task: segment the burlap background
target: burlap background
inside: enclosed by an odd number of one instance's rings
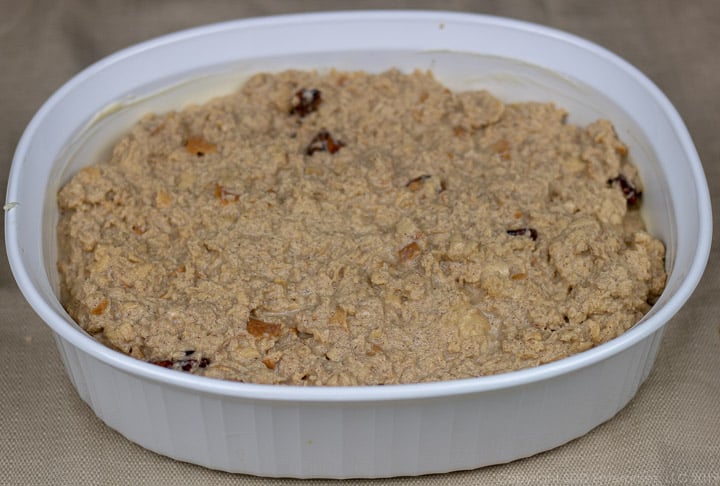
[[[257,15],[352,8],[425,8],[482,12],[528,20],[574,32],[613,50],[645,72],[671,99],[688,125],[704,165],[714,203],[720,194],[720,4],[719,0],[507,1],[312,1],[301,2],[263,1],[57,1],[0,0],[0,190],[4,193],[13,150],[26,124],[44,100],[67,79],[89,64],[121,48],[158,35],[205,23]],[[401,478],[374,483],[401,485],[547,484],[720,484],[720,299],[718,295],[720,264],[716,244],[706,274],[691,300],[669,325],[654,371],[633,401],[615,418],[585,436],[555,450],[515,463],[473,471],[418,478]],[[273,485],[297,484],[301,481],[272,480],[215,472],[162,457],[136,446],[102,424],[76,394],[65,375],[51,333],[33,313],[16,288],[3,252],[0,265],[0,484],[53,484],[86,485],[114,484],[193,485],[198,484]],[[351,484],[368,484],[374,481],[347,481]]]

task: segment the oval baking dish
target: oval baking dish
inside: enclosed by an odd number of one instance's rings
[[[665,325],[686,301],[700,279],[708,257],[712,232],[710,200],[701,164],[682,120],[665,96],[644,75],[618,57],[583,39],[545,27],[501,18],[446,12],[389,11],[309,14],[242,20],[197,28],[148,41],[115,54],[87,68],[58,90],[40,109],[27,128],[17,148],[10,175],[6,203],[6,244],[12,271],[24,296],[55,334],[64,365],[80,396],[105,423],[139,445],[173,458],[221,470],[267,476],[352,478],[427,474],[473,468],[510,461],[553,448],[583,434],[615,415],[633,396],[652,368]],[[618,338],[577,355],[531,369],[492,376],[445,382],[377,387],[300,387],[245,384],[199,377],[164,369],[129,357],[101,345],[72,321],[58,302],[56,256],[57,189],[79,168],[95,162],[142,113],[172,109],[233,90],[251,73],[290,68],[332,68],[378,72],[394,66],[402,70],[429,69],[450,88],[485,88],[506,101],[553,101],[570,111],[570,122],[583,124],[600,117],[611,119],[640,172],[645,188],[643,210],[648,229],[667,244],[667,287],[658,302],[638,324]]]

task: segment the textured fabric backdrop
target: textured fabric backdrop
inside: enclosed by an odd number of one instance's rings
[[[257,0],[245,2],[181,0],[135,1],[38,1],[0,0],[0,188],[4,195],[13,149],[32,115],[55,89],[87,65],[117,50],[158,35],[205,23],[259,15],[351,8],[424,8],[481,12],[527,20],[570,31],[605,46],[631,62],[653,79],[677,107],[696,143],[709,182],[714,206],[720,193],[720,95],[720,2],[716,0],[506,1],[331,1],[282,2]],[[510,484],[720,484],[720,299],[718,293],[720,265],[715,244],[705,276],[689,302],[669,325],[653,372],[632,402],[614,418],[583,437],[554,450],[510,464],[445,475],[375,481],[347,481],[347,484],[439,485]],[[65,374],[51,334],[25,302],[14,283],[3,251],[0,270],[0,483],[90,485],[112,484],[193,485],[291,485],[301,481],[271,480],[212,471],[159,456],[136,446],[102,424],[76,394]],[[313,481],[319,485],[334,481]]]

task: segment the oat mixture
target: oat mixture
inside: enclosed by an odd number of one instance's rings
[[[59,262],[64,306],[80,326],[109,346],[154,364],[206,376],[255,383],[322,385],[364,385],[424,382],[486,375],[535,366],[580,352],[618,336],[639,320],[662,292],[665,281],[663,244],[645,232],[639,213],[641,190],[637,174],[610,123],[602,119],[584,128],[567,124],[565,111],[549,103],[504,104],[487,92],[450,92],[427,73],[289,72],[254,75],[238,93],[178,112],[146,116],[116,146],[110,161],[83,169],[59,193]]]

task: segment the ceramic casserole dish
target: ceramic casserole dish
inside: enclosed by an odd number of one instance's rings
[[[497,17],[443,12],[389,11],[308,14],[241,20],[201,27],[151,40],[112,55],[85,69],[62,87],[39,109],[18,144],[10,174],[6,204],[6,243],[12,271],[26,299],[54,333],[65,368],[79,395],[107,425],[145,448],[173,458],[221,470],[265,476],[350,478],[416,475],[466,469],[507,462],[548,450],[582,435],[615,415],[634,395],[651,370],[666,325],[688,299],[704,271],[711,240],[711,211],[706,181],[693,143],[678,113],[657,87],[636,69],[613,54],[581,38],[540,26]],[[98,161],[139,117],[150,111],[162,112],[233,91],[252,73],[293,68],[322,70],[330,67],[378,72],[391,68],[432,70],[439,81],[454,89],[487,89],[505,101],[552,101],[568,110],[571,123],[586,124],[600,117],[610,119],[631,153],[645,186],[643,210],[648,230],[667,244],[667,287],[658,302],[640,322],[622,336],[574,356],[534,368],[492,376],[437,383],[360,387],[300,387],[244,384],[189,375],[139,361],[103,346],[74,323],[59,303],[56,258],[57,189],[82,167]]]

